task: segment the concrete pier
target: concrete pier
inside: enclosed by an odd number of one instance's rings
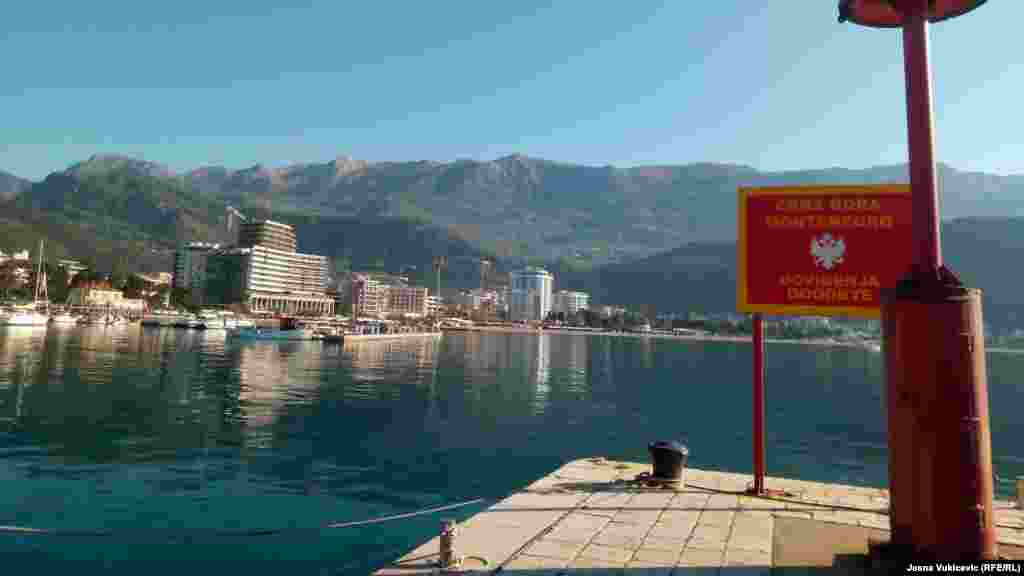
[[[863,573],[867,565],[868,539],[887,539],[889,527],[887,491],[880,489],[767,477],[768,490],[785,491],[785,495],[762,498],[742,494],[754,482],[751,475],[687,469],[684,484],[671,488],[649,486],[633,481],[641,472],[651,472],[648,464],[609,461],[599,458],[573,461],[459,525],[455,553],[467,557],[461,573],[477,574],[542,575],[610,574],[641,575],[807,573],[808,568],[822,567],[838,573]],[[1024,560],[1024,512],[1014,502],[996,501],[995,520],[1001,557]],[[428,575],[437,568],[440,541],[434,538],[377,572],[377,576]]]

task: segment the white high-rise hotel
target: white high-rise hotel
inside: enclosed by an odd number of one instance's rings
[[[511,274],[511,281],[509,299],[509,311],[510,319],[514,321],[543,321],[552,309],[553,301],[552,295],[554,279],[553,275],[543,268],[529,267]]]
[[[275,312],[293,314],[334,315],[335,299],[326,293],[328,281],[327,257],[298,253],[294,229],[289,225],[265,220],[244,222],[239,229],[237,246],[209,254],[206,263],[206,284],[207,302],[220,305],[241,304],[253,312]]]

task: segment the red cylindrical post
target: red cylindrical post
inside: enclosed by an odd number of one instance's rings
[[[753,434],[754,478],[753,492],[757,494],[764,494],[766,469],[765,458],[765,401],[764,396],[765,388],[764,341],[763,318],[761,314],[754,314],[752,330],[753,361]]]
[[[963,561],[994,558],[996,553],[992,506],[993,484],[981,299],[980,290],[951,286],[906,285],[886,292],[883,318],[885,337],[890,464],[890,517],[893,544],[920,559]]]

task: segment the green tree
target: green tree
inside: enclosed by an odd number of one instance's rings
[[[62,303],[66,301],[69,290],[69,280],[66,268],[51,265],[47,265],[47,288],[49,300],[53,302]]]
[[[13,267],[2,265],[0,268],[0,292],[6,300],[12,297],[11,292],[19,287],[19,283],[17,277],[15,276]]]
[[[147,282],[135,274],[130,274],[126,280],[123,289],[125,298],[134,299],[142,298],[144,292],[149,292],[149,286]]]
[[[171,301],[172,307],[183,308],[194,314],[200,310],[200,306],[197,295],[191,289],[178,287],[173,289],[171,297]]]

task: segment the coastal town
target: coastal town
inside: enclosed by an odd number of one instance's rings
[[[468,290],[451,290],[446,298],[440,293],[444,258],[435,258],[433,265],[436,281],[434,289],[411,284],[408,275],[382,272],[350,272],[336,274],[325,255],[299,253],[296,229],[272,220],[251,220],[232,208],[227,227],[237,238],[233,244],[188,241],[175,250],[172,270],[151,274],[136,273],[120,279],[98,274],[83,262],[63,258],[47,266],[38,255],[34,263],[29,250],[0,255],[0,293],[5,310],[0,313],[0,325],[129,325],[223,331],[272,339],[335,339],[356,337],[409,336],[479,330],[550,331],[732,340],[749,338],[749,318],[735,314],[665,313],[652,318],[625,307],[592,302],[589,292],[556,288],[556,277],[544,267],[529,266],[503,274],[494,273],[491,260],[480,260],[479,286]],[[878,322],[832,320],[824,318],[781,318],[767,326],[767,336],[776,340],[859,346],[877,350]],[[283,319],[298,331],[279,331]],[[33,299],[25,298],[34,285]]]

